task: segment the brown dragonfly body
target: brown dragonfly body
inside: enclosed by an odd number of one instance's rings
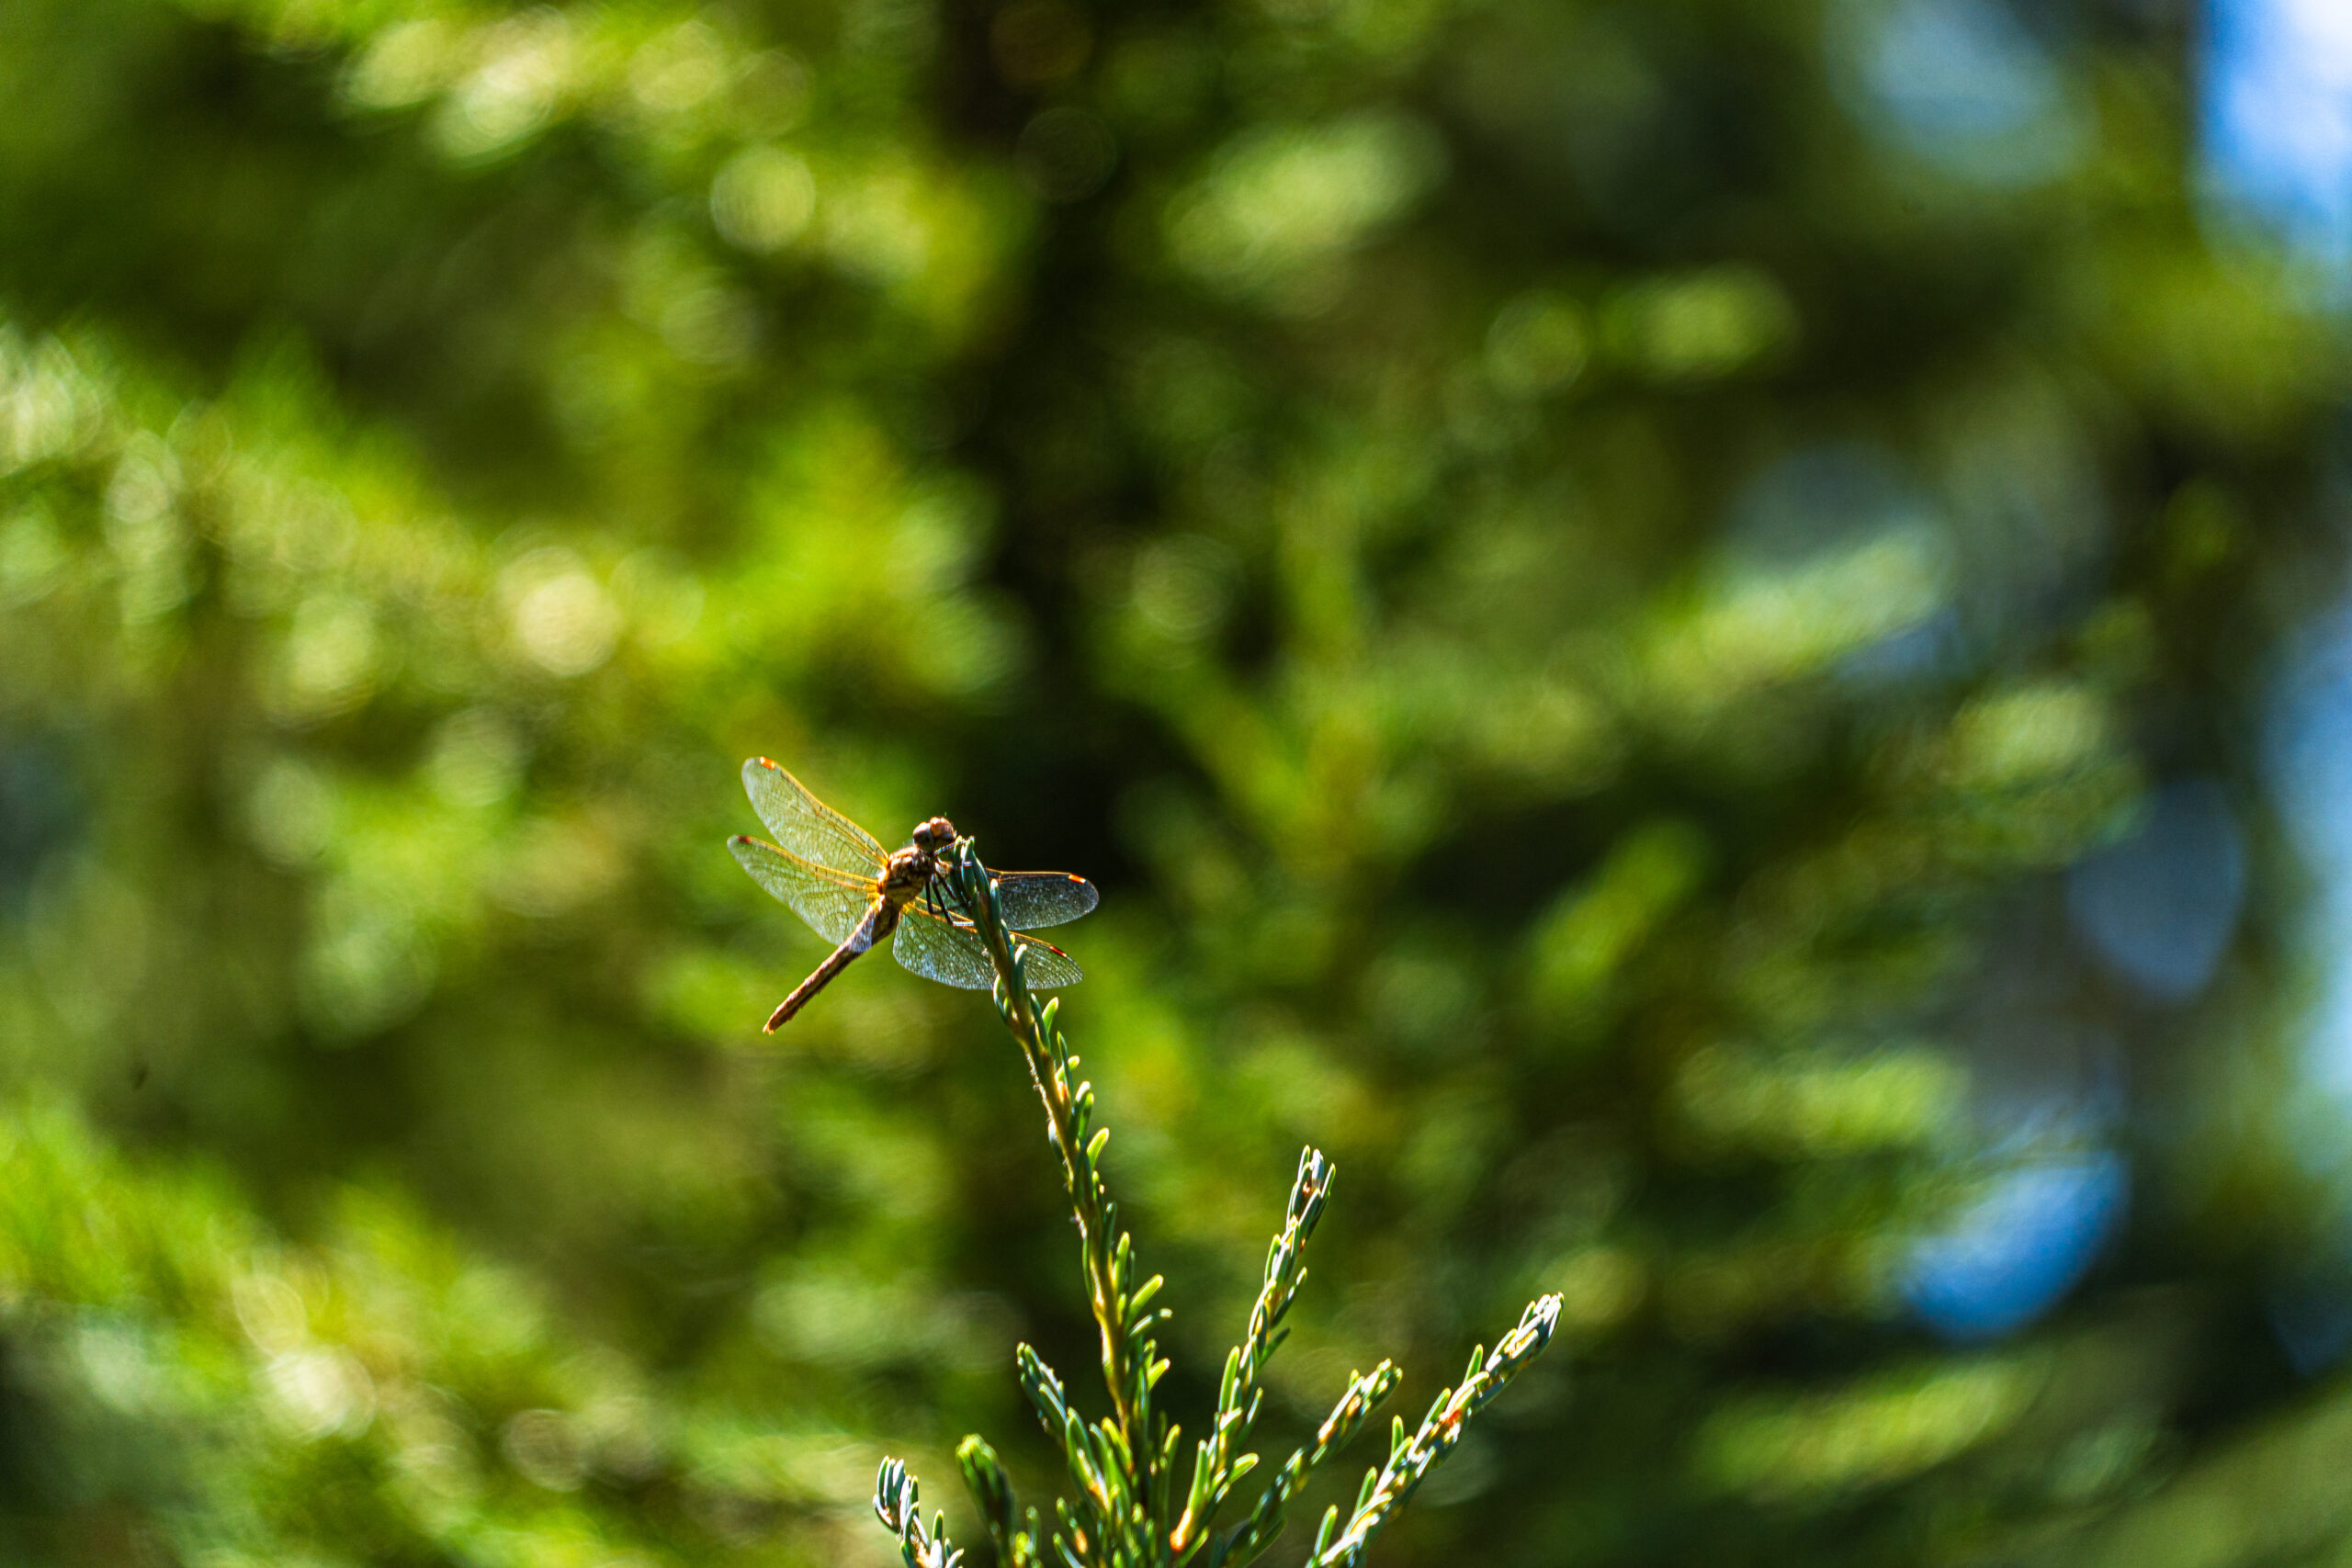
[[[763,758],[743,764],[747,794],[778,843],[737,835],[729,847],[749,874],[837,947],[778,1007],[765,1026],[770,1032],[782,1026],[855,959],[887,938],[900,964],[910,971],[953,986],[984,989],[995,982],[995,968],[975,927],[960,913],[942,873],[957,834],[949,820],[936,816],[919,825],[907,846],[894,852],[820,801],[785,769]],[[1008,927],[1018,932],[1074,919],[1095,908],[1097,893],[1084,879],[1064,873],[992,873]],[[1082,973],[1066,953],[1035,937],[1023,937],[1024,972],[1033,989],[1075,984]]]
[[[876,881],[875,898],[856,928],[776,1009],[763,1027],[771,1033],[786,1021],[854,960],[898,930],[906,905],[923,895],[941,870],[939,855],[956,837],[951,822],[936,817],[917,827],[910,845],[888,855],[886,873]]]

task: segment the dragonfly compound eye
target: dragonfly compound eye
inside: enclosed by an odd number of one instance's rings
[[[956,836],[953,824],[945,818],[934,817],[919,826],[912,836],[915,846],[927,852],[935,852],[944,849],[954,842]]]

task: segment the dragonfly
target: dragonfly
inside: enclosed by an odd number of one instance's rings
[[[873,836],[823,803],[791,773],[769,759],[746,761],[741,773],[750,802],[776,841],[739,835],[729,840],[733,855],[761,886],[790,908],[836,949],[775,1010],[764,1030],[776,1032],[851,963],[888,937],[901,966],[925,977],[961,988],[988,989],[997,978],[988,949],[944,874],[957,834],[949,819],[935,816],[918,825],[905,848],[888,852]],[[1022,933],[1080,918],[1097,907],[1098,891],[1083,878],[1062,872],[991,872],[1007,928]],[[1067,953],[1033,936],[1025,940],[1024,975],[1031,988],[1046,989],[1076,984],[1083,973]]]

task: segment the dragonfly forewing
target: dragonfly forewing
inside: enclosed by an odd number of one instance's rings
[[[876,901],[872,884],[790,855],[762,840],[739,835],[729,841],[736,859],[761,886],[789,906],[825,940],[837,944],[849,939]]]
[[[788,772],[766,758],[747,760],[741,771],[746,791],[757,813],[783,849],[800,859],[852,875],[872,879],[881,876],[888,865],[888,854],[872,836],[822,803]]]

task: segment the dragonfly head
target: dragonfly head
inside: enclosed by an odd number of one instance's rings
[[[957,836],[953,824],[943,817],[934,817],[918,826],[912,834],[912,842],[915,848],[928,854],[935,855],[944,852],[953,844]]]

